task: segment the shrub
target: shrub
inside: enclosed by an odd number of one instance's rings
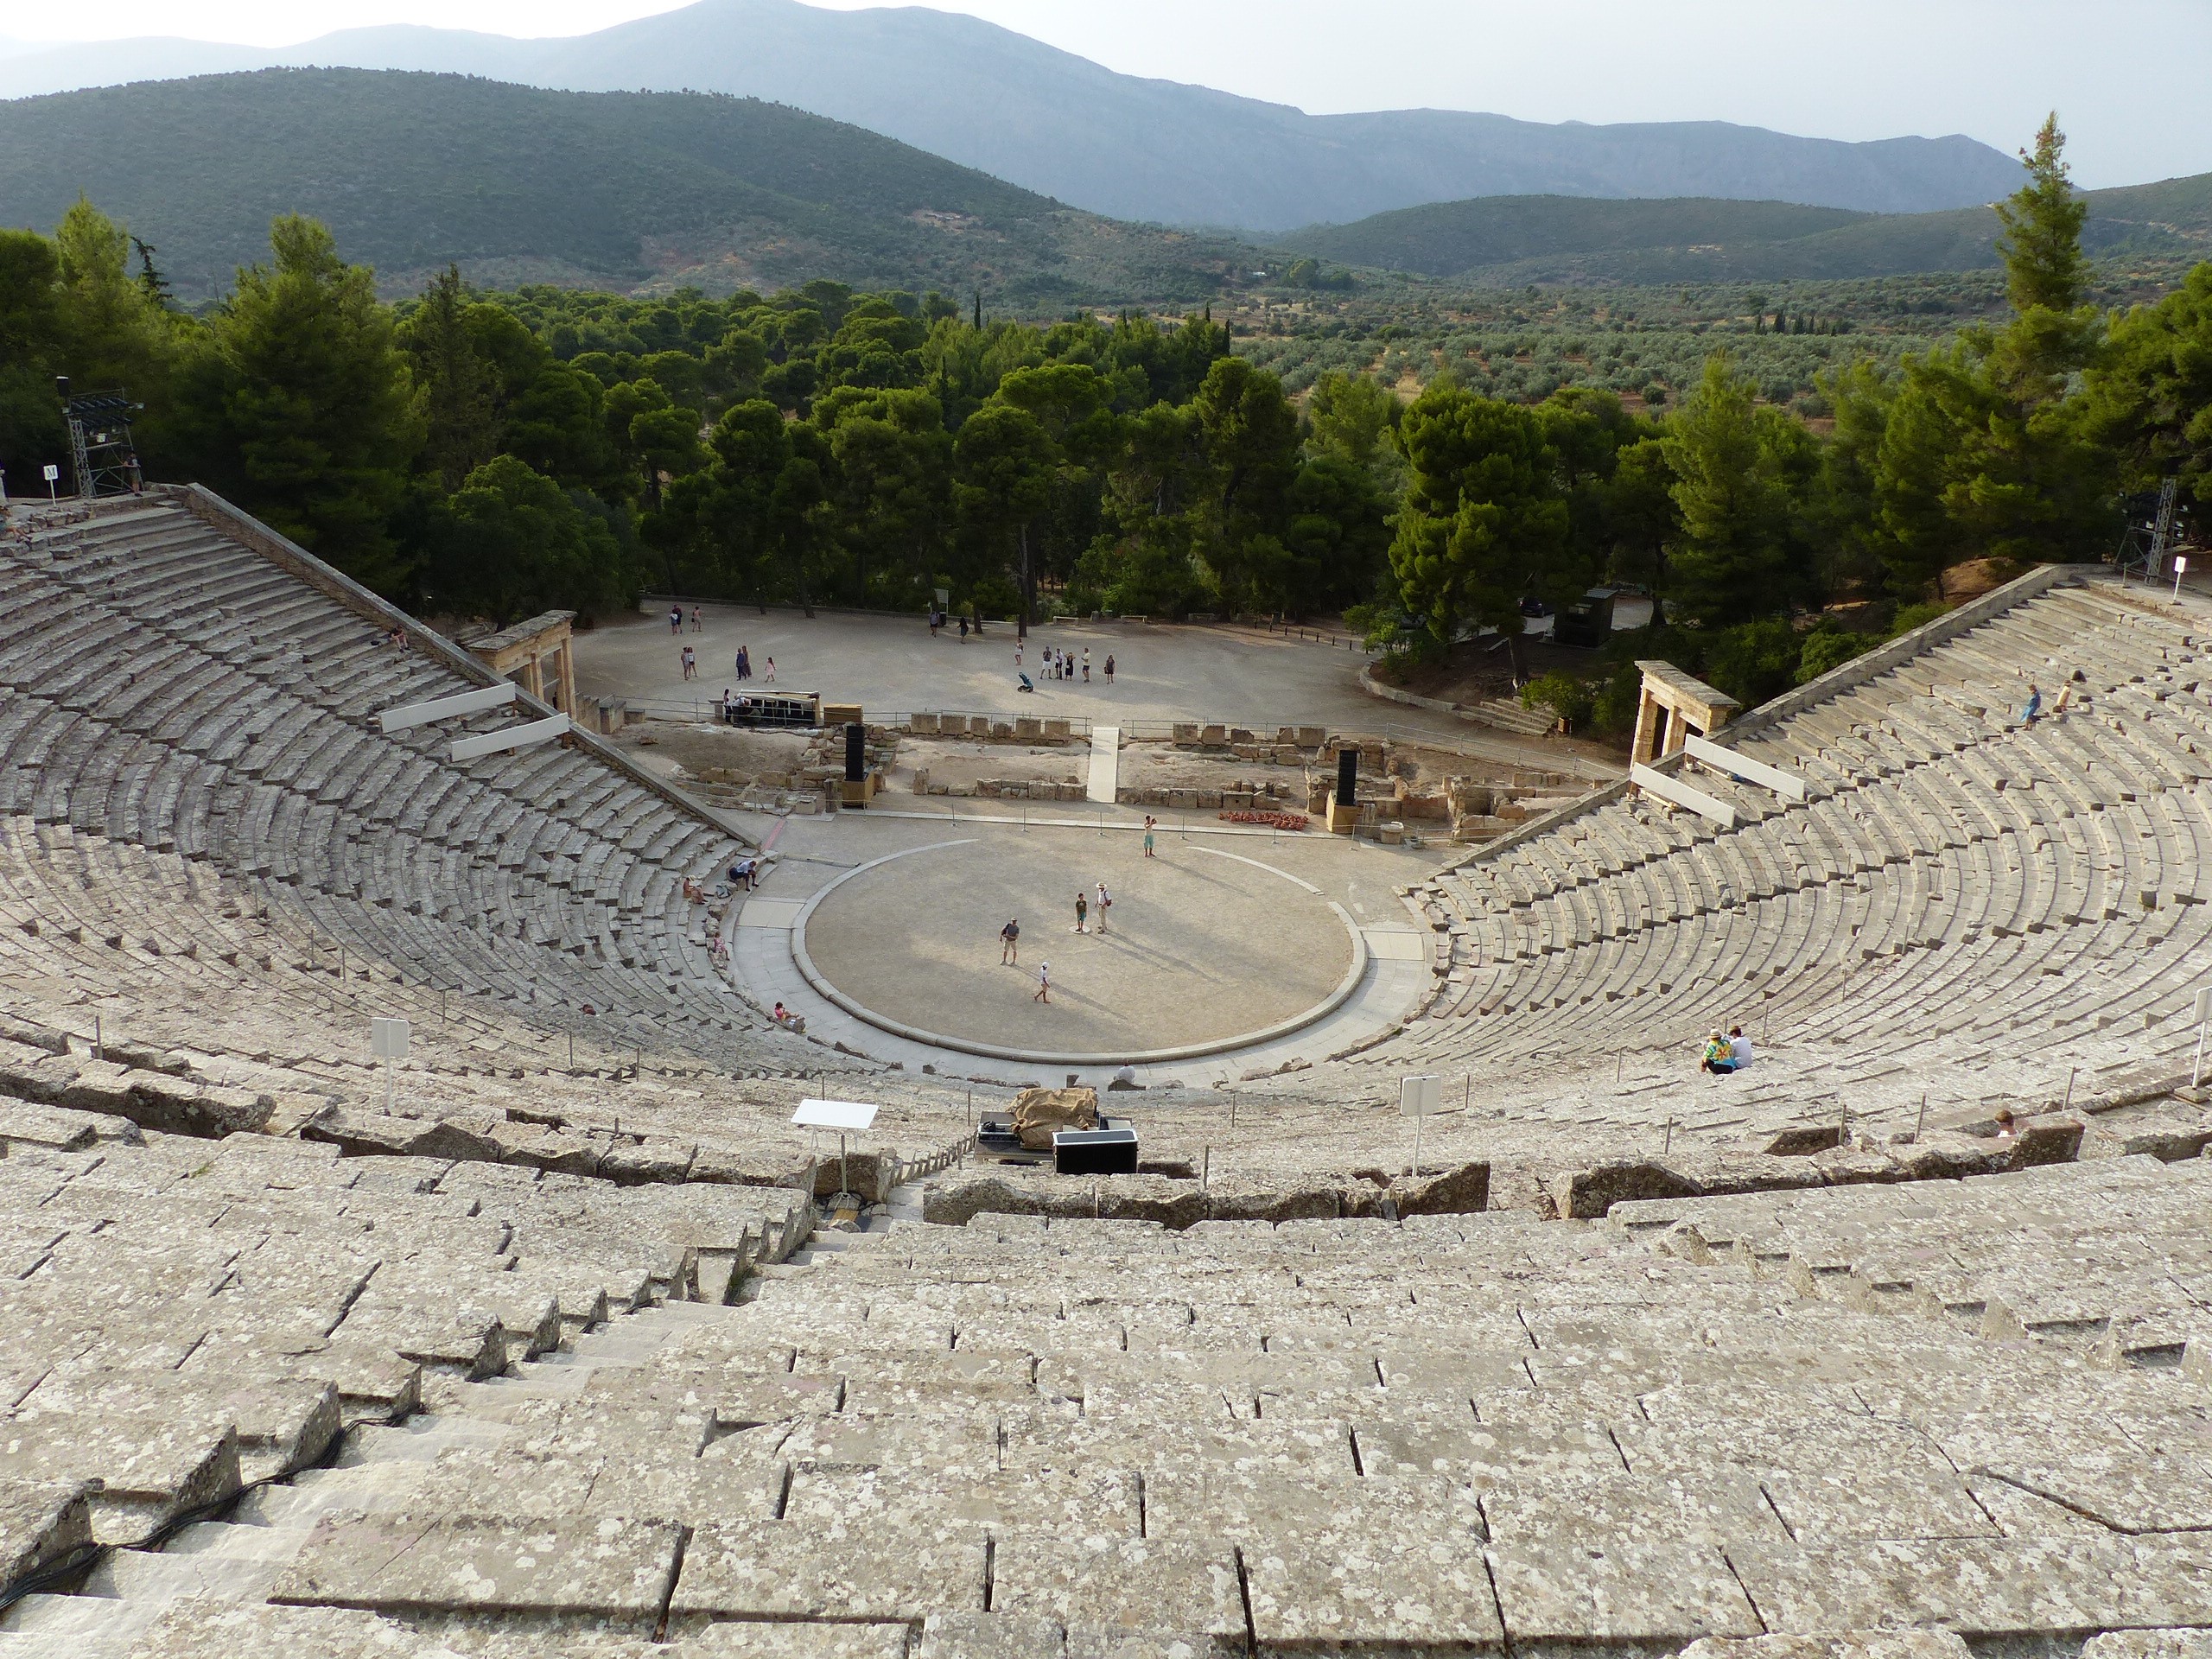
[[[1518,696],[1523,706],[1532,709],[1547,707],[1572,729],[1586,722],[1592,713],[1593,701],[1590,690],[1579,680],[1561,671],[1552,671],[1522,685]]]

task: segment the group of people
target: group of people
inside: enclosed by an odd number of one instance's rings
[[[669,615],[671,634],[685,632],[687,615],[685,609],[681,604],[672,604]],[[699,607],[693,605],[688,613],[689,632],[703,632],[703,619]]]
[[[1700,1069],[1713,1075],[1729,1075],[1749,1067],[1754,1060],[1752,1045],[1739,1026],[1735,1026],[1725,1036],[1717,1031],[1710,1034],[1704,1050]]]
[[[982,619],[979,612],[971,616],[964,613],[957,619],[960,641],[964,644],[971,629],[980,638],[983,631]],[[950,619],[944,610],[933,609],[930,614],[930,632],[934,638],[949,626],[955,619]]]
[[[1096,882],[1095,903],[1090,893],[1079,887],[1074,898],[1075,923],[1071,931],[1103,936],[1109,932],[1108,919],[1114,900],[1103,880]],[[1009,918],[1000,931],[1002,965],[1019,966],[1018,949],[1020,929],[1019,918]],[[1037,967],[1037,988],[1032,1000],[1050,1004],[1050,962],[1039,962]],[[1150,831],[1147,828],[1147,856],[1149,853]]]
[[[1090,652],[1087,646],[1083,648],[1078,658],[1063,648],[1048,646],[1042,649],[1040,672],[1044,678],[1064,681],[1078,679],[1086,683],[1091,681]],[[1020,690],[1033,693],[1036,686],[1024,667],[1026,647],[1018,642],[1015,652],[1015,664]],[[1112,685],[1116,671],[1116,658],[1109,652],[1103,659],[1103,671],[1105,684]]]
[[[734,664],[736,679],[741,683],[750,681],[754,676],[748,647],[741,645],[735,654]],[[773,658],[765,657],[762,677],[765,683],[773,684],[777,679]]]

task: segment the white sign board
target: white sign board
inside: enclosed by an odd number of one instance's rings
[[[2196,997],[2194,1012],[2196,1022],[2201,1025],[2212,1021],[2212,988],[2199,989]]]
[[[411,1024],[406,1020],[400,1018],[373,1017],[371,1021],[371,1043],[372,1058],[393,1061],[403,1060],[408,1058]]]
[[[871,1127],[879,1108],[872,1103],[810,1098],[802,1100],[791,1122],[795,1126],[843,1131],[864,1131]]]
[[[60,475],[58,465],[49,463],[45,465],[42,469],[43,480],[50,484],[56,482]]]
[[[1442,1079],[1439,1075],[1418,1074],[1401,1077],[1401,1116],[1421,1117],[1434,1113],[1440,1104]]]

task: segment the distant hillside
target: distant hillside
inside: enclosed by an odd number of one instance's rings
[[[1611,201],[1543,196],[1474,199],[1383,213],[1351,225],[1312,227],[1273,238],[1281,249],[1349,264],[1494,283],[1599,282],[1644,284],[1694,281],[1831,279],[1982,269],[1998,264],[1996,216],[1986,207],[1922,214],[1859,214],[1782,203],[1717,200]],[[2212,257],[2212,175],[2087,194],[2092,210],[2083,240],[2092,252]]]
[[[582,91],[687,89],[760,97],[855,124],[1093,212],[1154,222],[1281,230],[1433,201],[1498,194],[1774,200],[1884,212],[1922,212],[1984,202],[2010,188],[2015,168],[2008,156],[1964,136],[1844,143],[1720,123],[1538,124],[1486,114],[1426,109],[1325,116],[1190,86],[1129,76],[973,17],[912,5],[833,11],[790,0],[704,0],[582,37],[529,40],[411,26],[350,29],[280,51],[149,38],[54,48],[0,60],[0,97],[289,63],[461,73],[523,84]]]
[[[327,221],[347,257],[375,265],[387,290],[412,287],[449,260],[485,283],[565,282],[616,288],[692,282],[712,291],[832,277],[861,286],[981,289],[994,302],[1046,308],[1087,300],[1196,302],[1216,292],[1224,274],[1255,257],[1238,244],[1103,220],[862,130],[758,100],[690,93],[562,93],[443,74],[274,70],[70,93],[0,104],[0,222],[50,227],[81,191],[158,250],[158,263],[183,297],[203,297],[229,285],[236,266],[265,257],[270,216],[295,210]]]

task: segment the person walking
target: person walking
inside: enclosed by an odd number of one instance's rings
[[[699,606],[693,605],[690,613],[690,626],[693,632],[703,632],[703,621]]]
[[[1018,939],[1020,931],[1018,918],[1010,918],[1001,931],[1002,947],[1001,964],[1018,964]]]
[[[680,657],[683,677],[687,682],[696,677],[696,654],[691,645],[686,645],[681,649]]]
[[[1040,963],[1038,970],[1038,988],[1033,1000],[1043,1003],[1049,1004],[1050,972],[1049,963]]]
[[[2031,682],[2029,688],[2029,696],[2023,711],[2023,724],[2032,726],[2041,711],[2042,699],[2038,687]]]
[[[1110,687],[1114,681],[1116,668],[1114,654],[1109,653],[1104,660],[1103,670],[1105,683]]]
[[[681,605],[676,605],[671,607],[669,615],[671,633],[680,633],[683,626],[683,613]]]
[[[765,683],[771,684],[776,683],[776,671],[773,658],[772,655],[765,659]]]
[[[735,654],[734,667],[737,678],[741,683],[750,679],[751,672],[747,647],[741,645]]]
[[[1155,819],[1149,814],[1145,817],[1142,846],[1144,858],[1150,859],[1155,856],[1154,843]]]
[[[959,618],[958,627],[959,640],[963,645],[967,641],[969,630],[967,617],[963,614]]]
[[[1076,924],[1073,931],[1078,933],[1087,932],[1088,900],[1084,893],[1079,888],[1075,898]]]
[[[1104,936],[1108,931],[1107,925],[1108,912],[1112,902],[1105,883],[1102,880],[1096,884],[1096,912],[1097,925],[1096,931],[1099,936]]]
[[[1090,683],[1091,676],[1090,671],[1091,667],[1090,648],[1086,646],[1083,649],[1081,667],[1082,672],[1081,677],[1084,683]]]

